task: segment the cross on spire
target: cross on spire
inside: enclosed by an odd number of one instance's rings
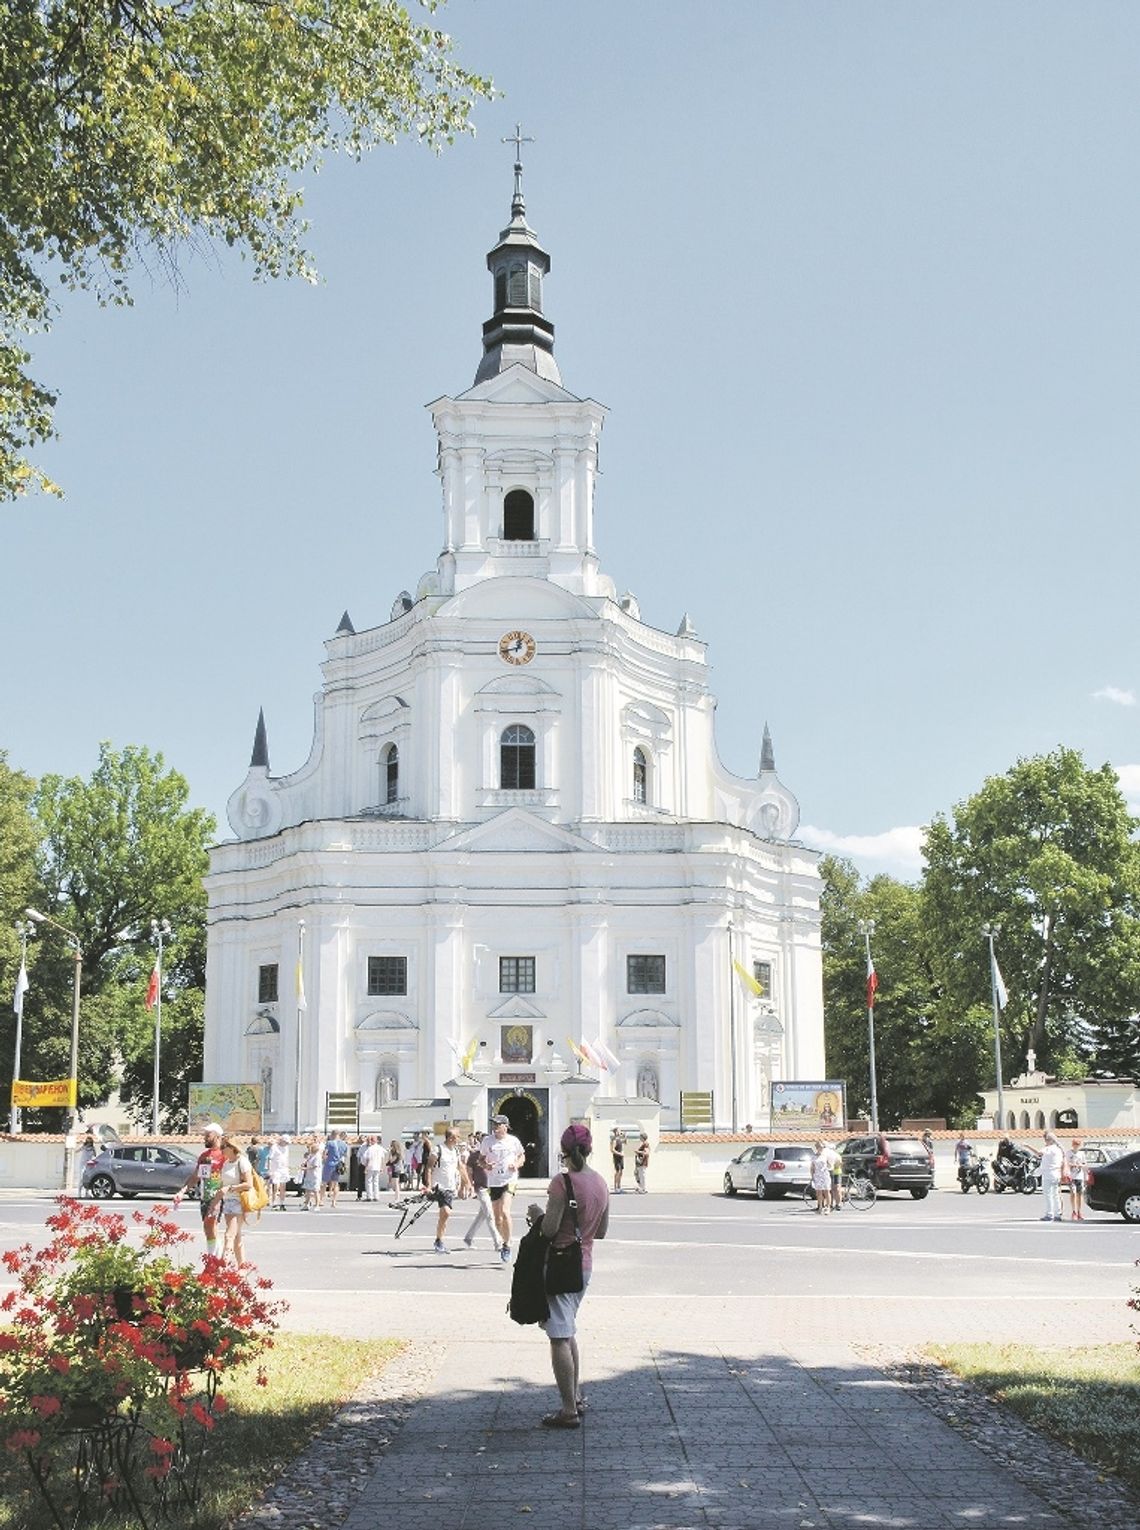
[[[536,142],[533,138],[522,135],[521,124],[516,123],[515,133],[500,139],[503,144],[513,143],[515,147],[514,180],[514,190],[512,202],[512,215],[522,215],[525,211],[522,189],[522,172],[523,168],[521,160],[522,145]]]

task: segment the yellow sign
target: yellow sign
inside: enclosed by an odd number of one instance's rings
[[[75,1078],[44,1082],[13,1081],[11,1088],[11,1104],[16,1107],[31,1108],[58,1106],[75,1108],[77,1100],[77,1086]]]

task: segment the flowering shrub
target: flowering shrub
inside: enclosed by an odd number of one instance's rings
[[[55,1512],[53,1474],[62,1465],[79,1497],[78,1512],[120,1501],[139,1512],[139,1480],[146,1479],[163,1499],[168,1478],[176,1480],[181,1498],[194,1502],[204,1440],[226,1406],[217,1384],[227,1367],[249,1363],[271,1345],[282,1303],[269,1300],[270,1281],[206,1255],[200,1268],[174,1262],[171,1251],[191,1238],[158,1209],[132,1214],[137,1241],[129,1241],[125,1216],[63,1197],[46,1223],[54,1236],[42,1250],[27,1244],[2,1256],[19,1285],[0,1301],[0,1312],[12,1328],[0,1334],[0,1438],[8,1451],[25,1457],[39,1488]]]

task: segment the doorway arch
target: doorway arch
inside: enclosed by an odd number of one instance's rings
[[[500,1112],[508,1117],[510,1131],[523,1145],[527,1158],[520,1173],[522,1178],[549,1178],[548,1119],[548,1090],[544,1088],[526,1089],[512,1089],[488,1090],[488,1117]]]

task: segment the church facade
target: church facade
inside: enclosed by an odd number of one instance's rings
[[[733,776],[717,760],[705,646],[686,616],[674,633],[651,628],[601,569],[594,536],[603,407],[563,386],[542,301],[550,260],[527,223],[518,164],[511,220],[488,257],[494,302],[473,387],[432,403],[442,487],[444,551],[413,593],[400,592],[385,623],[357,632],[347,614],[327,644],[311,754],[298,771],[273,776],[261,718],[249,771],[227,807],[234,838],[210,852],[205,1081],[262,1083],[266,1129],[292,1130],[323,1122],[328,1093],[359,1095],[361,1129],[381,1131],[417,1101],[427,1118],[476,1119],[505,1108],[543,1171],[564,1124],[599,1100],[636,1101],[667,1129],[679,1125],[681,1093],[707,1094],[717,1128],[764,1119],[772,1080],[824,1078],[818,856],[795,842],[799,805],[778,777],[766,728],[756,777]]]

